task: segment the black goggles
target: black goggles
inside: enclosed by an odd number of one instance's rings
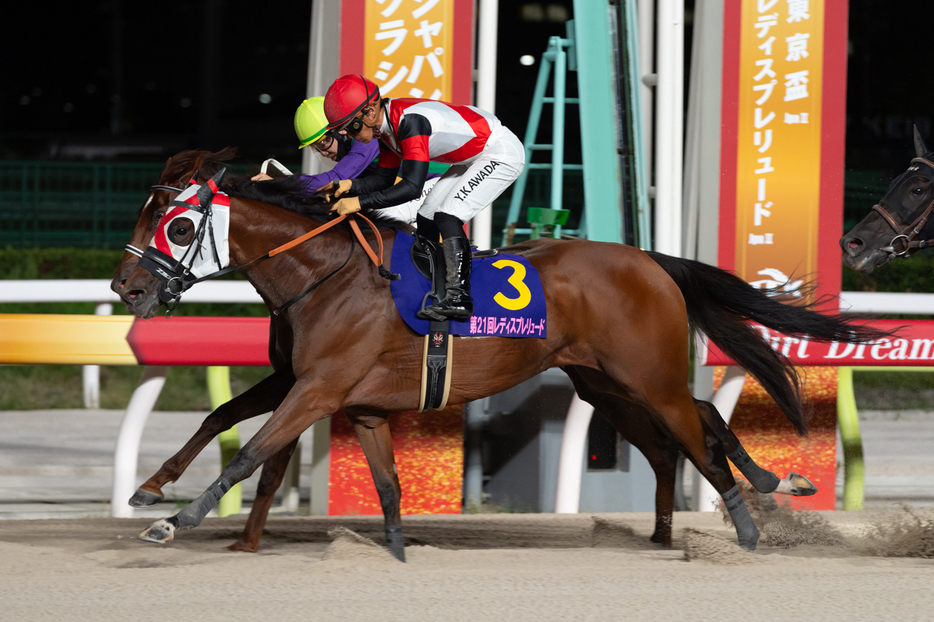
[[[354,136],[358,134],[363,129],[364,125],[362,117],[354,117],[341,129],[346,132],[347,136]]]

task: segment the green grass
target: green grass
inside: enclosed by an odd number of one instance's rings
[[[70,409],[83,408],[82,375],[81,367],[76,365],[2,365],[0,369],[0,410]],[[165,385],[154,409],[165,411],[211,411],[205,367],[176,366],[170,368]],[[105,409],[125,409],[143,373],[143,368],[134,366],[101,367],[101,407]],[[271,373],[271,367],[244,367],[231,367],[231,390],[235,397]]]
[[[76,365],[0,365],[0,410],[74,409],[83,407],[81,367]],[[859,407],[866,409],[934,409],[934,372],[858,372],[854,372],[854,389]],[[210,411],[210,406],[205,367],[178,366],[170,368],[165,386],[156,405],[158,411]],[[143,368],[134,366],[101,366],[101,407],[107,409],[125,409],[143,373]],[[231,367],[231,387],[233,395],[238,395],[270,374],[271,367],[244,367]]]
[[[854,385],[865,389],[883,389],[919,391],[927,389],[934,389],[934,372],[904,372],[854,371]]]
[[[854,392],[858,409],[884,410],[934,409],[934,372],[899,372],[855,371],[854,376]]]

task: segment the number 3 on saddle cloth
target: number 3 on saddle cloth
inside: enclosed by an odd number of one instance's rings
[[[538,272],[523,256],[497,254],[490,257],[472,259],[471,294],[474,304],[474,316],[464,321],[450,321],[450,334],[466,336],[490,336],[516,338],[546,338],[546,308],[543,290]],[[401,231],[396,235],[391,258],[391,270],[401,275],[401,279],[391,282],[391,292],[399,313],[408,326],[421,335],[429,334],[430,322],[416,317],[427,292],[432,289],[431,282],[419,272],[412,262],[410,255],[414,237]]]

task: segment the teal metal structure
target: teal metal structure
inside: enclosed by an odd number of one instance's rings
[[[603,0],[574,0],[575,19],[568,23],[567,38],[552,36],[541,61],[525,136],[526,168],[515,183],[502,240],[505,246],[515,234],[531,234],[536,227],[519,226],[521,209],[530,170],[551,169],[550,210],[562,209],[563,182],[565,171],[580,170],[583,174],[585,206],[576,229],[563,229],[564,233],[598,241],[623,243],[623,206],[631,203],[636,243],[644,246],[650,240],[646,187],[638,96],[634,88],[623,89],[621,93],[627,99],[626,118],[618,118],[616,83],[622,79],[626,84],[637,78],[636,42],[628,43],[635,35],[634,0],[625,0],[627,13],[622,18]],[[565,109],[566,105],[579,105],[582,164],[567,164],[564,160]],[[621,161],[616,136],[621,123],[634,149],[630,162],[635,190],[630,197],[623,197]],[[553,104],[552,144],[536,143],[544,104]],[[567,71],[577,72],[579,98],[566,97]],[[623,61],[617,65],[614,47],[621,26],[627,43]],[[551,152],[551,162],[532,162],[533,153],[542,151]],[[553,95],[549,97],[545,93],[553,71],[554,77]]]
[[[558,210],[562,208],[563,176],[565,170],[583,170],[584,164],[564,164],[565,104],[579,104],[579,98],[566,98],[567,48],[572,44],[570,39],[554,36],[549,39],[548,47],[542,58],[533,97],[533,102],[524,139],[526,165],[513,187],[506,227],[503,231],[502,245],[507,245],[512,234],[531,234],[534,229],[527,227],[517,227],[529,171],[539,169],[551,169],[550,209]],[[553,144],[535,143],[544,104],[553,104]],[[551,151],[552,159],[551,163],[532,163],[532,154],[537,151]],[[554,68],[554,95],[548,98],[545,94],[553,66]],[[565,233],[576,235],[578,230],[565,229]]]
[[[621,172],[616,140],[616,129],[621,120],[616,118],[617,107],[615,85],[618,78],[614,62],[610,5],[604,0],[573,0],[574,18],[573,29],[578,81],[582,152],[584,171],[585,207],[586,219],[584,232],[588,240],[622,243],[623,239]]]

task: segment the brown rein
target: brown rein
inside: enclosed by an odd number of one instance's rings
[[[382,267],[383,247],[383,242],[376,225],[365,216],[359,213],[341,215],[334,219],[270,251],[266,255],[271,257],[290,249],[322,233],[347,219],[348,215],[356,217],[349,220],[351,228],[370,259],[378,267]],[[367,223],[375,235],[377,242],[378,255],[367,242],[355,218],[361,218]]]
[[[374,224],[366,217],[359,213],[349,214],[355,217],[348,221],[355,236],[372,262],[377,266],[380,276],[389,280],[399,280],[399,275],[391,273],[382,265],[383,247],[382,237]],[[250,262],[272,257],[316,236],[348,218],[347,213],[293,240],[270,251],[266,254]],[[344,263],[303,291],[272,311],[273,315],[279,316],[288,308],[313,291],[340,271],[349,261],[353,252],[353,245],[351,245],[351,251]],[[377,239],[378,251],[378,256],[366,240],[355,218],[361,218],[370,226]]]

